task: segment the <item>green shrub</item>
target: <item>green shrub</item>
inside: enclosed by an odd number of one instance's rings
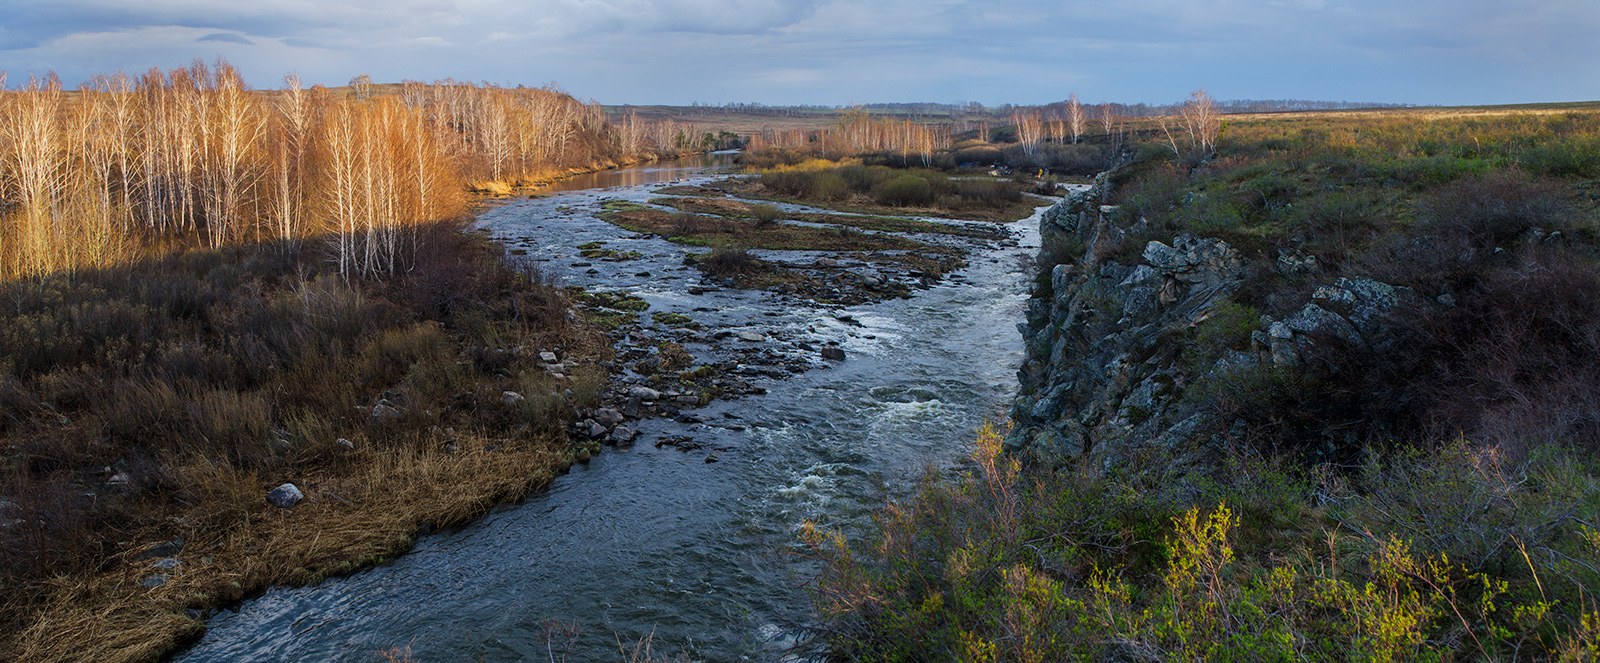
[[[876,200],[881,204],[897,206],[925,205],[933,201],[932,188],[927,180],[914,175],[902,175],[891,180],[882,185],[876,194]]]
[[[1203,321],[1196,325],[1192,342],[1184,351],[1185,362],[1196,376],[1206,373],[1214,362],[1226,352],[1250,349],[1251,331],[1258,329],[1260,314],[1255,308],[1227,299],[1216,303]]]
[[[849,195],[850,188],[846,181],[836,174],[831,172],[821,172],[816,175],[811,184],[810,194],[819,200],[829,202],[842,200]]]

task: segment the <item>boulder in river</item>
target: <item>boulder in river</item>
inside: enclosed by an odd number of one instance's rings
[[[841,348],[828,346],[821,349],[821,355],[824,359],[831,360],[842,361],[846,359],[846,352]]]
[[[638,398],[642,401],[658,401],[661,397],[660,392],[651,388],[637,385],[629,388],[629,396]]]
[[[623,414],[616,409],[610,408],[600,408],[594,412],[594,420],[604,426],[611,427],[621,423],[624,419]]]
[[[741,340],[751,342],[761,342],[766,340],[766,336],[760,333],[747,331],[737,331],[737,337]]]
[[[629,444],[634,440],[638,433],[627,426],[619,425],[612,430],[609,437],[610,442],[614,444]]]
[[[267,494],[266,499],[271,505],[280,508],[288,508],[292,507],[304,498],[303,494],[293,483],[285,483],[275,488]]]

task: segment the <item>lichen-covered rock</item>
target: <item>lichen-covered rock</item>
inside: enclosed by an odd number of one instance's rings
[[[1218,388],[1247,388],[1254,380],[1338,370],[1339,362],[1318,361],[1339,352],[1378,353],[1405,347],[1407,329],[1396,318],[1409,306],[1440,306],[1406,289],[1355,276],[1314,284],[1309,297],[1281,321],[1265,316],[1218,318],[1219,306],[1232,300],[1246,278],[1244,256],[1226,241],[1184,233],[1164,241],[1145,241],[1138,263],[1114,262],[1109,257],[1125,255],[1121,244],[1129,236],[1151,237],[1154,226],[1101,205],[1110,189],[1109,177],[1099,177],[1093,187],[1071,194],[1041,216],[1042,255],[1058,260],[1029,303],[1022,331],[1026,355],[1018,374],[1022,389],[1012,403],[1013,430],[1006,442],[1007,450],[1053,464],[1081,456],[1110,460],[1147,447],[1183,448],[1182,459],[1248,433],[1245,421],[1202,406]],[[1279,249],[1274,266],[1279,274],[1304,278],[1323,271],[1315,256],[1295,248]],[[1234,339],[1246,333],[1251,347],[1199,347],[1196,341],[1225,327],[1203,327],[1210,319],[1227,326],[1224,335]]]
[[[1363,342],[1355,328],[1348,320],[1313,303],[1308,303],[1291,316],[1283,321],[1284,325],[1295,332],[1314,335],[1331,335],[1353,345],[1359,345]]]
[[[1024,390],[1013,406],[1014,429],[1006,448],[1049,462],[1058,462],[1087,453],[1108,453],[1145,444],[1168,431],[1168,422],[1188,420],[1193,414],[1178,396],[1183,379],[1173,376],[1178,353],[1168,351],[1238,287],[1243,264],[1238,252],[1222,240],[1180,235],[1171,243],[1147,242],[1141,263],[1131,265],[1101,260],[1126,235],[1114,213],[1088,199],[1109,190],[1108,184],[1083,196],[1066,198],[1045,215],[1040,228],[1045,237],[1070,230],[1078,240],[1063,245],[1082,246],[1082,256],[1057,256],[1065,261],[1050,270],[1050,297],[1041,292],[1030,303],[1027,323],[1021,327],[1029,356],[1018,373]]]
[[[1213,238],[1197,238],[1185,232],[1175,237],[1172,247],[1157,241],[1149,242],[1143,252],[1143,259],[1155,270],[1184,282],[1214,285],[1237,279],[1242,269],[1243,264],[1238,252],[1222,240]]]

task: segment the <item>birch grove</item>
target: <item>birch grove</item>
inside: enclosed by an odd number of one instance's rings
[[[306,88],[291,74],[278,90],[253,91],[234,68],[222,60],[163,71],[95,76],[77,90],[65,90],[56,76],[32,77],[10,88],[0,71],[0,279],[98,267],[151,254],[157,248],[268,240],[293,241],[326,234],[348,275],[389,273],[404,268],[412,225],[461,217],[466,186],[496,181],[512,186],[535,183],[569,171],[673,153],[686,148],[693,131],[672,121],[649,121],[630,114],[619,128],[608,123],[601,108],[552,89],[506,88],[450,81],[382,86],[358,76],[359,85],[340,89]]]

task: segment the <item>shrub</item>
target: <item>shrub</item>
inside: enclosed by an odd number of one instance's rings
[[[1473,246],[1484,249],[1510,246],[1531,229],[1537,227],[1547,232],[1567,229],[1572,223],[1570,207],[1558,184],[1533,179],[1513,171],[1494,173],[1481,178],[1464,179],[1438,188],[1425,197],[1418,211],[1432,233],[1441,236],[1460,236],[1468,239]]]
[[[1021,187],[1012,182],[977,179],[956,179],[948,181],[955,194],[960,197],[963,204],[990,207],[997,207],[1019,202],[1022,198]]]
[[[1226,351],[1249,349],[1252,332],[1259,327],[1260,312],[1252,307],[1227,299],[1215,304],[1205,318],[1194,329],[1193,343],[1185,351],[1186,362],[1194,374],[1202,374],[1210,370],[1212,363]]]
[[[883,184],[876,194],[876,198],[879,203],[898,207],[929,204],[933,200],[932,188],[927,180],[913,175],[901,175]]]
[[[760,261],[745,249],[736,247],[718,247],[698,258],[697,265],[706,273],[718,276],[728,276],[753,273],[760,270]]]
[[[816,174],[811,183],[810,194],[819,200],[830,202],[844,199],[849,195],[850,187],[839,175],[829,172],[822,172]]]
[[[828,626],[830,652],[851,660],[936,660],[956,656],[976,660],[1238,660],[1387,661],[1548,656],[1589,646],[1597,632],[1589,590],[1600,578],[1586,560],[1600,550],[1600,536],[1560,514],[1594,507],[1594,477],[1585,471],[1540,471],[1522,483],[1476,469],[1460,455],[1419,453],[1374,463],[1417,468],[1432,478],[1375,486],[1371,497],[1332,473],[1284,471],[1293,464],[1269,457],[1237,457],[1210,468],[1177,468],[1176,450],[1157,450],[1055,472],[1022,469],[999,453],[999,436],[985,429],[969,470],[950,484],[927,478],[912,497],[878,513],[873,531],[858,544],[808,525],[802,536],[826,562],[815,594]],[[1545,523],[1550,529],[1508,531],[1521,545],[1501,541],[1496,553],[1504,564],[1465,548],[1461,558],[1431,543],[1428,534],[1450,530],[1470,538],[1477,529],[1493,531],[1502,515],[1520,509],[1519,523]]]
[[[755,221],[757,227],[766,227],[774,224],[785,217],[785,213],[773,206],[768,204],[755,204],[751,206],[750,213],[751,218]]]
[[[803,197],[808,195],[812,189],[815,173],[796,170],[776,170],[763,172],[760,177],[760,184],[782,195],[794,197]]]

